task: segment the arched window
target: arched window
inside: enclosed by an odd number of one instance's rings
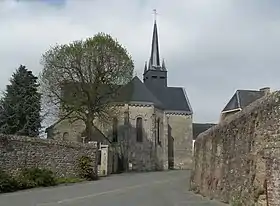
[[[157,140],[158,144],[161,144],[160,137],[160,119],[158,118],[156,123],[157,131]]]
[[[69,140],[69,133],[68,132],[64,132],[63,135],[62,139],[65,140],[63,141]]]
[[[113,129],[112,134],[113,138],[112,141],[114,142],[118,142],[118,120],[119,119],[115,118],[113,120]]]
[[[136,141],[138,142],[142,142],[143,140],[143,127],[142,118],[140,117],[139,116],[136,120]]]

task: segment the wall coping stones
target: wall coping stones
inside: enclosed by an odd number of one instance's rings
[[[51,145],[57,145],[66,147],[79,148],[84,147],[82,148],[89,149],[96,149],[97,147],[97,143],[89,144],[85,144],[77,142],[65,141],[59,140],[45,139],[37,137],[33,137],[21,136],[10,135],[0,134],[0,145],[2,144],[6,144],[4,143],[12,141],[23,142],[28,142],[44,144]]]

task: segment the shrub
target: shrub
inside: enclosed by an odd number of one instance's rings
[[[80,178],[74,177],[69,177],[57,178],[52,171],[45,169],[34,168],[30,168],[28,169],[24,169],[14,178],[10,175],[7,173],[0,170],[0,193],[12,192],[17,190],[28,189],[38,187],[45,187],[68,183],[75,183],[84,181],[85,180]],[[96,179],[94,172],[90,163],[90,159],[84,158],[83,157],[80,162],[83,169],[82,175],[89,180],[93,180]]]
[[[89,157],[85,156],[83,156],[79,159],[78,163],[79,169],[79,173],[80,177],[85,179],[88,180],[94,180],[98,179],[97,174],[95,174],[94,167],[92,163],[92,161]]]
[[[18,186],[18,185],[15,179],[10,175],[5,172],[0,170],[0,193],[11,192],[17,190]]]
[[[31,169],[26,169],[22,170],[18,177],[18,180],[20,189],[26,189],[36,187],[42,187],[53,186],[57,184],[56,181],[56,179],[52,171],[45,169],[33,168],[29,168]]]
[[[56,180],[57,184],[63,184],[72,183],[76,183],[84,181],[85,180],[80,178],[74,177],[64,177],[62,178],[57,178]]]

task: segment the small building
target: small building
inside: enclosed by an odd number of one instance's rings
[[[270,93],[270,89],[269,87],[265,87],[258,90],[237,90],[229,101],[224,108],[221,113],[220,120],[221,121],[230,116],[240,111],[249,105],[253,102]]]

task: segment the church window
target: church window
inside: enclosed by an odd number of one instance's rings
[[[113,120],[113,142],[118,142],[118,120],[119,119],[115,118]]]
[[[63,140],[70,140],[68,139],[69,137],[69,133],[68,132],[64,132],[63,135]]]
[[[156,79],[158,77],[156,76],[152,76],[153,79]]]
[[[142,142],[143,140],[143,127],[142,118],[140,117],[139,116],[136,120],[136,141],[138,142]]]
[[[158,118],[156,123],[157,131],[157,140],[158,144],[161,144],[160,137],[160,119]]]

